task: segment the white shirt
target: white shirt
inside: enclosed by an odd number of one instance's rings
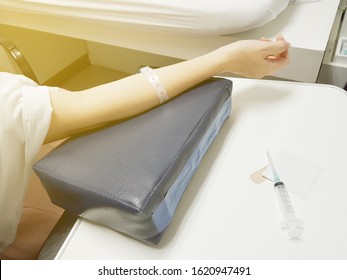
[[[39,86],[34,82],[24,76],[0,72],[0,252],[13,242],[16,236],[18,223],[20,219],[28,182],[32,173],[32,166],[48,131],[52,110],[49,92],[51,88],[43,86]]]

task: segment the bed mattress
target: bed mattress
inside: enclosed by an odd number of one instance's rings
[[[73,18],[88,21],[98,21],[110,23],[110,28],[113,27],[156,32],[213,35],[220,35],[240,32],[261,26],[272,20],[287,7],[289,0],[192,0],[188,1],[184,0],[177,0],[173,1],[165,0],[2,0],[0,3],[0,9],[13,10],[33,14],[42,14],[52,16]]]

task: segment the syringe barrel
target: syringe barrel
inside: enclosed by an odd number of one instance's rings
[[[288,229],[288,236],[291,238],[299,238],[301,237],[303,232],[302,227],[303,223],[302,221],[297,219],[295,214],[294,209],[287,191],[284,184],[282,182],[278,182],[276,183],[275,184],[275,195],[276,193],[278,203],[282,213],[283,219],[281,223],[281,227],[284,228]]]
[[[290,198],[285,186],[282,182],[276,182],[275,185],[274,189],[276,197],[284,219],[293,218],[295,217],[294,209]]]

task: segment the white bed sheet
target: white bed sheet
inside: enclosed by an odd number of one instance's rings
[[[158,32],[169,32],[182,34],[192,34],[215,35],[229,34],[247,30],[261,26],[272,20],[287,7],[289,0],[177,0],[173,1],[167,0],[2,0],[0,3],[0,8],[21,11],[26,13],[41,14],[94,21],[109,22],[111,26],[120,27],[128,29]]]

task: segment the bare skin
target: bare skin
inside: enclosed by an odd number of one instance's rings
[[[51,124],[45,142],[49,142],[64,138],[79,132],[104,125],[104,124],[134,116],[159,105],[159,100],[151,85],[143,74],[136,74],[126,78],[82,91],[74,92],[61,89],[51,93],[51,101],[53,109]],[[223,72],[229,72],[249,78],[261,78],[277,71],[289,62],[288,51],[290,44],[282,36],[278,36],[274,42],[265,38],[258,40],[246,40],[238,41],[222,47],[199,57],[176,64],[160,68],[155,70],[166,90],[170,98],[175,97],[191,87],[213,76]]]

